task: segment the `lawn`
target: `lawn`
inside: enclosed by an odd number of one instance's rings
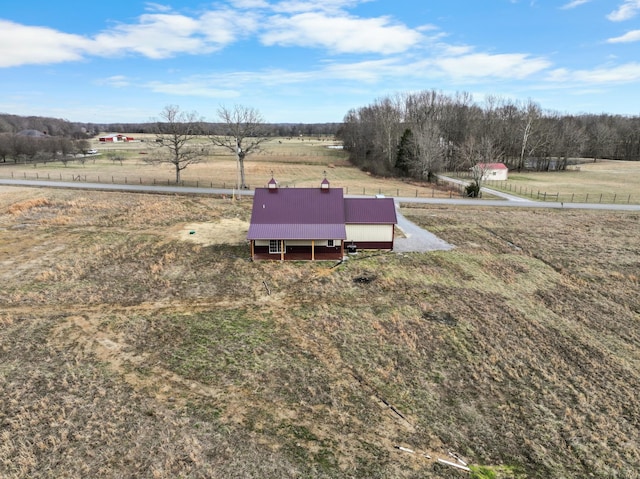
[[[453,251],[421,254],[361,253],[343,263],[251,263],[244,238],[252,202],[210,197],[94,192],[0,187],[0,428],[0,476],[8,478],[82,477],[369,478],[456,478],[470,475],[437,462],[453,453],[489,478],[640,477],[640,406],[636,398],[640,386],[639,217],[633,212],[423,206],[406,207],[403,213],[457,247]]]
[[[310,187],[319,185],[325,175],[334,187],[342,187],[346,194],[370,195],[379,194],[395,196],[447,198],[460,195],[460,188],[444,184],[439,186],[425,182],[376,177],[351,166],[344,151],[330,147],[336,143],[328,139],[309,138],[277,138],[265,144],[262,151],[248,157],[244,165],[249,188],[264,187],[273,176],[284,187]],[[33,179],[138,184],[175,184],[175,171],[172,165],[152,165],[147,160],[159,154],[152,135],[139,135],[141,140],[127,143],[100,143],[95,139],[91,145],[100,152],[96,155],[90,155],[80,161],[69,161],[66,165],[58,161],[45,164],[25,165],[9,163],[0,165],[0,178]],[[233,188],[237,183],[237,165],[234,157],[221,148],[210,148],[205,138],[195,140],[208,152],[199,163],[190,166],[181,173],[182,183],[186,186]]]
[[[553,172],[510,172],[508,181],[486,181],[485,186],[536,200],[544,200],[593,203],[599,202],[606,203],[640,203],[640,194],[637,189],[640,184],[640,162],[604,160],[594,162],[592,160],[565,171]]]

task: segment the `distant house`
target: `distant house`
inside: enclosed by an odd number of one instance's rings
[[[110,134],[105,136],[99,137],[99,141],[102,142],[124,142],[133,141],[134,139],[133,137],[129,137],[125,135],[121,134]]]
[[[251,221],[247,237],[250,242],[252,260],[338,260],[343,258],[346,249],[393,249],[394,226],[397,222],[393,198],[368,198],[344,199],[342,188],[330,188],[329,182],[325,178],[319,188],[280,188],[273,178],[266,188],[259,188],[255,190]]]
[[[472,168],[477,169],[478,173],[482,175],[481,179],[486,181],[487,180],[500,180],[500,181],[508,179],[508,170],[507,166],[502,163],[479,163]]]
[[[33,129],[25,129],[27,130],[22,130],[16,134],[19,136],[22,136],[40,138],[46,137],[48,136],[46,131],[41,131]]]

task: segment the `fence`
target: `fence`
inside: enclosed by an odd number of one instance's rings
[[[508,182],[486,181],[482,185],[501,191],[516,195],[536,201],[545,201],[571,203],[640,204],[640,197],[629,194],[593,192],[581,193],[572,193],[548,192],[526,186],[512,184]],[[139,176],[93,175],[57,172],[53,173],[25,172],[12,172],[3,176],[7,178],[27,180],[40,180],[70,182],[101,183],[131,185],[137,184],[142,185],[176,186],[175,180]],[[367,187],[343,186],[345,194],[369,196],[374,195],[383,195],[391,197],[444,198],[458,198],[465,197],[464,185],[448,183],[449,189],[441,189],[434,186],[426,186],[417,188]],[[177,186],[201,188],[238,189],[237,183],[231,182],[216,182],[212,180],[203,178],[189,178],[180,181]],[[296,182],[288,183],[282,182],[280,187],[296,187]],[[249,185],[250,189],[267,185]]]
[[[484,187],[538,201],[548,201],[568,203],[593,203],[616,204],[640,204],[640,196],[631,194],[624,192],[606,192],[594,191],[583,193],[567,193],[542,191],[537,188],[512,183],[507,181],[491,180],[484,180],[481,185]],[[460,178],[470,178],[469,174],[461,173],[449,176]]]
[[[175,179],[159,179],[146,176],[120,175],[104,175],[75,173],[51,172],[44,173],[40,172],[10,171],[2,177],[23,180],[93,183],[103,184],[176,186],[196,188],[225,189],[239,189],[236,182],[216,182],[210,179],[198,178],[192,178],[184,179],[176,184]],[[365,186],[342,186],[345,194],[369,196],[378,195],[393,197],[438,198],[459,198],[465,195],[463,185],[448,184],[446,189],[439,188],[437,184],[432,186],[425,186],[417,188],[401,188]],[[284,188],[309,185],[298,185],[294,182],[281,182],[280,187]],[[247,189],[255,189],[255,187],[266,187],[266,185],[247,185]]]
[[[535,188],[521,185],[516,185],[508,182],[487,180],[482,184],[490,188],[539,201],[550,201],[568,203],[591,203],[622,204],[635,204],[640,203],[640,197],[635,197],[628,193],[607,193],[594,191],[583,193],[566,193],[541,191]]]

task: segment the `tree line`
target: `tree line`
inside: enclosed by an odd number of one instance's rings
[[[36,130],[50,136],[78,139],[85,139],[93,137],[102,132],[119,132],[135,134],[156,134],[157,121],[153,121],[137,123],[97,123],[75,122],[64,119],[35,116],[24,116],[0,113],[0,133],[14,134],[27,130]],[[340,122],[327,122],[325,123],[265,123],[265,131],[269,136],[278,137],[318,136],[335,135],[341,126]],[[222,128],[225,124],[213,122],[203,122],[203,129],[209,131]]]
[[[404,176],[430,181],[440,171],[468,171],[478,163],[503,162],[511,169],[519,171],[526,169],[538,171],[563,170],[578,158],[640,160],[640,117],[602,114],[568,115],[542,109],[540,105],[530,100],[525,102],[490,96],[481,104],[474,102],[471,94],[465,92],[448,95],[432,90],[413,93],[399,94],[378,99],[369,105],[348,111],[338,134],[350,156],[351,162],[365,170],[381,175]]]
[[[56,118],[0,114],[0,162],[5,163],[10,159],[15,163],[45,163],[51,161],[61,161],[65,163],[73,159],[85,162],[91,147],[88,140],[103,132],[124,132],[134,134],[153,134],[157,145],[167,153],[149,158],[150,163],[170,163],[175,170],[178,183],[181,171],[191,164],[199,162],[206,154],[206,150],[188,145],[188,141],[200,136],[208,136],[212,144],[224,148],[237,155],[240,166],[239,185],[245,186],[244,160],[247,155],[257,150],[260,144],[274,137],[335,136],[341,124],[337,123],[304,124],[300,123],[266,123],[256,109],[240,106],[230,109],[222,107],[218,112],[221,122],[207,122],[195,112],[185,112],[173,104],[163,109],[158,120],[145,123],[80,123]],[[113,157],[114,161],[122,161],[122,157]]]

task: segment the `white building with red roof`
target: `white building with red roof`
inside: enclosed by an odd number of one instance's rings
[[[483,181],[490,180],[506,181],[508,178],[508,167],[503,163],[478,163],[472,168],[477,170],[482,176],[481,178]]]

